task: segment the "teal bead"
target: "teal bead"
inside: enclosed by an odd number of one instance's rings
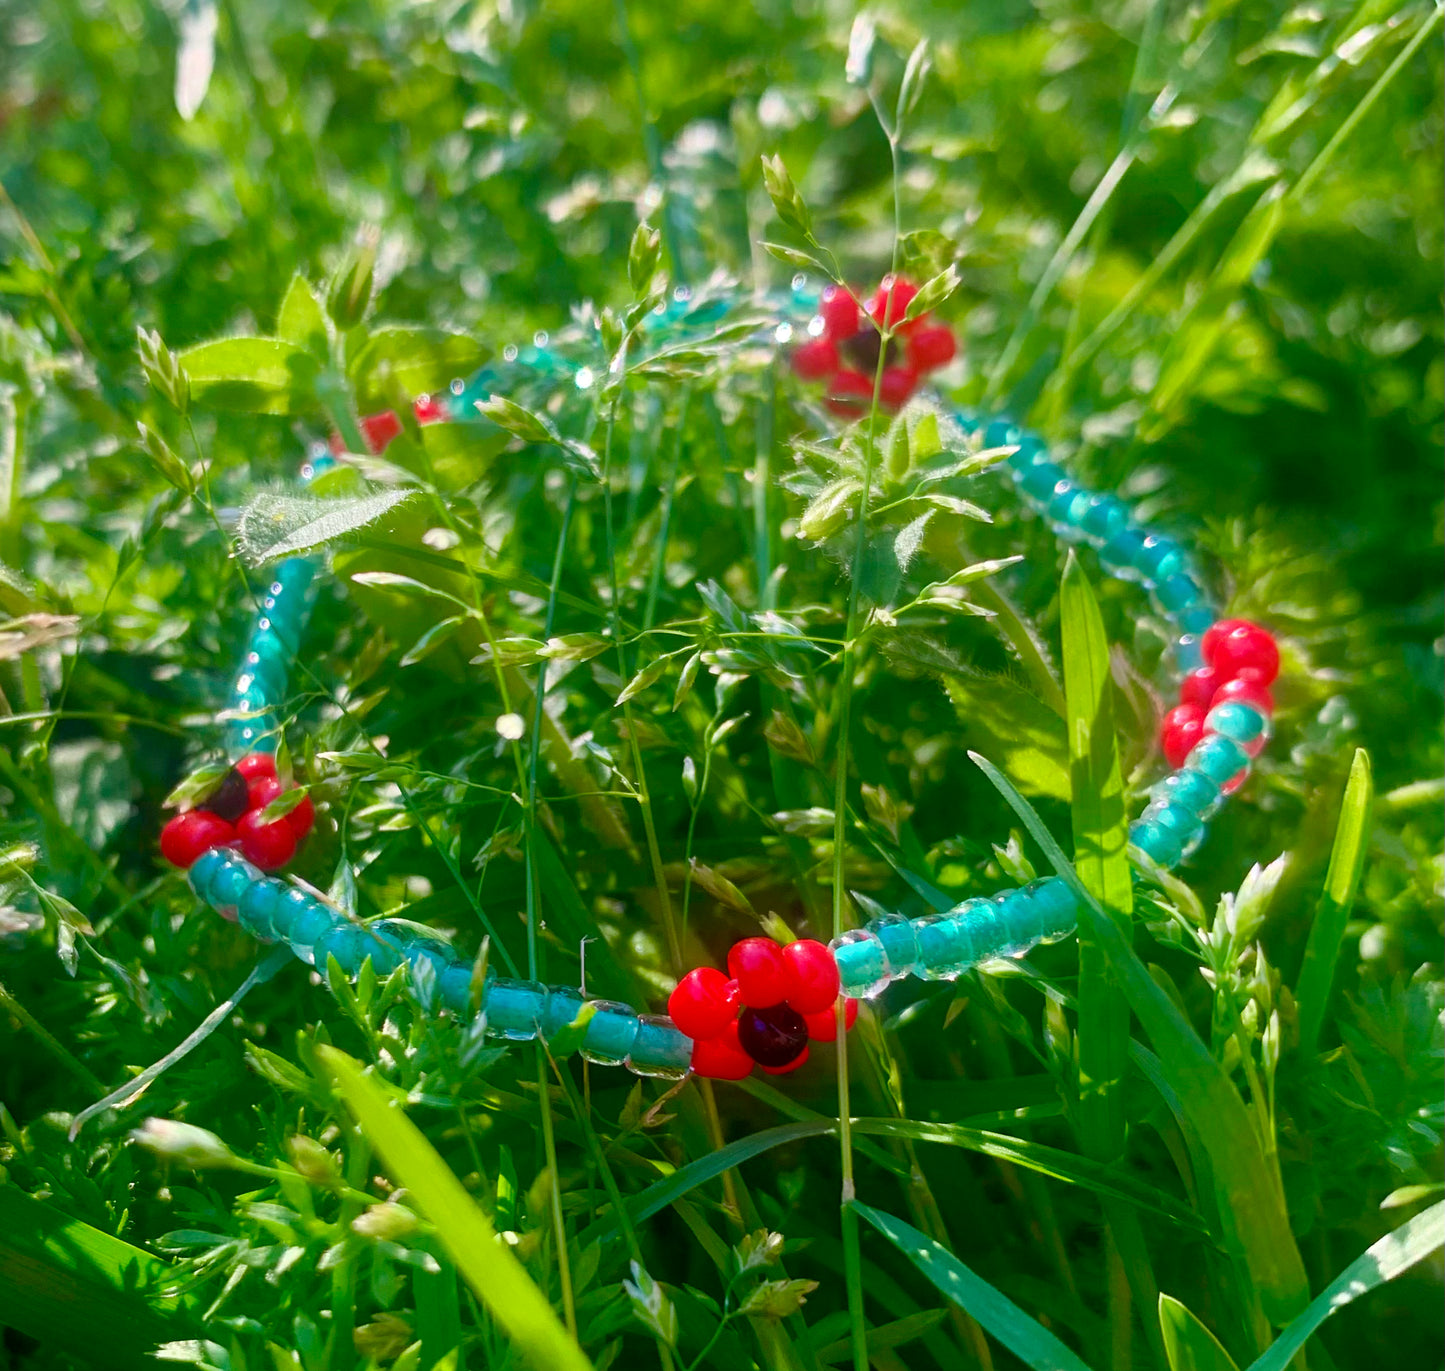
[[[1051,518],[1066,526],[1070,531],[1081,530],[1083,517],[1092,493],[1066,479],[1056,485],[1047,505],[1047,512]]]
[[[654,1015],[639,1015],[637,1022],[637,1032],[632,1048],[625,1060],[626,1068],[639,1075],[676,1079],[685,1076],[690,1069],[693,1040],[679,1030],[669,1017]]]
[[[888,914],[871,920],[867,928],[881,942],[887,961],[890,978],[896,979],[913,973],[917,967],[919,955],[912,922],[904,916],[897,914]]]
[[[443,1006],[458,1015],[470,1014],[471,1008],[472,982],[474,967],[470,964],[457,962],[449,966],[439,977],[439,994]]]
[[[1144,539],[1137,567],[1150,582],[1161,583],[1174,576],[1186,573],[1188,569],[1183,551],[1174,540],[1158,535],[1149,535]]]
[[[1141,817],[1141,822],[1157,824],[1170,830],[1178,838],[1183,852],[1187,854],[1203,837],[1203,824],[1194,812],[1181,804],[1168,801],[1159,801],[1148,806]]]
[[[1213,734],[1205,737],[1195,746],[1186,760],[1187,768],[1198,771],[1222,787],[1235,778],[1249,763],[1249,756],[1237,742],[1220,734]]]
[[[395,937],[373,923],[365,926],[362,948],[363,960],[369,958],[378,977],[387,977],[405,961],[411,959],[411,948]]]
[[[302,469],[302,476],[308,480],[313,480],[329,471],[333,470],[338,464],[337,459],[331,454],[323,450],[309,457],[306,464]]]
[[[229,706],[231,710],[249,715],[262,714],[270,710],[273,702],[259,679],[254,676],[241,675],[237,682],[237,687],[233,692]]]
[[[334,957],[345,977],[355,977],[371,948],[371,941],[360,926],[345,920],[339,920],[317,939],[313,947],[313,964],[320,973],[326,974],[329,959]]]
[[[265,661],[274,666],[279,666],[284,674],[293,655],[290,649],[269,625],[263,628],[259,626],[254,630],[248,642],[248,654],[253,654],[258,661]]]
[[[278,751],[280,739],[279,728],[273,716],[268,715],[251,720],[228,722],[224,734],[226,751],[232,758],[246,755],[252,752],[273,754]]]
[[[312,585],[318,568],[315,562],[308,558],[290,558],[279,563],[275,569],[275,580],[287,593],[302,596]]]
[[[1174,832],[1161,824],[1141,820],[1132,825],[1130,832],[1130,842],[1145,853],[1158,865],[1167,869],[1176,865],[1182,859],[1182,844]]]
[[[1076,930],[1078,915],[1077,898],[1067,884],[1059,877],[1048,877],[1032,883],[1026,888],[1042,940],[1053,942]]]
[[[963,927],[972,942],[975,962],[981,962],[1007,954],[1002,949],[1009,943],[1009,936],[1003,922],[1002,913],[994,901],[987,899],[973,899],[963,903],[954,912],[954,917]]]
[[[950,914],[924,916],[914,921],[915,936],[919,953],[920,974],[928,980],[952,980],[971,968],[975,962],[972,939],[967,928]]]
[[[600,1000],[594,1001],[595,1009],[586,1030],[580,1054],[588,1061],[604,1065],[621,1065],[631,1051],[639,1033],[639,1016],[630,1006],[617,1002]]]
[[[854,929],[829,943],[839,970],[842,994],[849,997],[874,998],[883,991],[891,977],[891,969],[886,951],[877,935],[865,929]]]
[[[1137,575],[1137,563],[1142,551],[1145,535],[1139,528],[1129,525],[1109,539],[1100,549],[1099,554],[1102,562],[1127,579]]]
[[[1176,574],[1157,584],[1153,587],[1155,595],[1166,612],[1173,613],[1200,605],[1203,600],[1203,590],[1190,576],[1183,574]]]
[[[284,888],[274,881],[265,878],[250,885],[237,903],[237,915],[240,926],[254,937],[268,942],[277,940],[278,934],[273,920],[279,908]]]
[[[1225,702],[1212,707],[1206,716],[1204,726],[1206,734],[1216,733],[1247,747],[1266,735],[1269,725],[1264,715],[1249,704],[1238,700]]]
[[[1007,419],[996,419],[988,424],[984,431],[983,444],[985,449],[1016,446],[1025,435],[1024,431]]]
[[[1053,462],[1043,461],[1035,464],[1020,474],[1018,484],[1020,489],[1035,501],[1043,502],[1049,499],[1060,482],[1068,479],[1063,469]]]
[[[1028,897],[1023,890],[1014,889],[998,893],[993,899],[999,922],[998,926],[1002,941],[997,954],[1016,958],[1022,955],[1039,939]]]
[[[342,916],[335,910],[299,888],[289,887],[283,897],[273,920],[276,928],[291,944],[298,956],[315,964],[314,950],[318,941],[342,920]]]
[[[1129,526],[1129,509],[1121,500],[1111,494],[1098,493],[1089,495],[1080,523],[1081,530],[1091,538],[1106,543],[1123,532]]]
[[[1202,637],[1217,619],[1217,613],[1211,606],[1202,603],[1189,606],[1177,612],[1173,617],[1181,632]]]
[[[231,858],[236,855],[227,849],[219,848],[211,848],[201,854],[190,867],[188,873],[189,884],[197,897],[208,903],[211,884],[220,871],[228,866]]]
[[[542,1023],[543,1037],[550,1042],[560,1032],[573,1023],[585,1003],[584,997],[575,986],[550,986],[548,990],[548,997]]]
[[[215,874],[209,885],[207,901],[214,908],[218,910],[235,908],[251,885],[256,881],[264,879],[261,872],[242,859],[237,858]]]
[[[1023,434],[1018,443],[1017,450],[1004,460],[1015,475],[1020,475],[1038,463],[1047,460],[1047,449],[1043,441],[1031,434]]]
[[[483,1007],[487,1020],[486,1035],[517,1041],[534,1039],[546,1012],[547,990],[540,982],[499,978],[488,982]]]
[[[1165,776],[1151,788],[1149,793],[1152,799],[1182,806],[1202,820],[1210,816],[1221,802],[1221,786],[1201,772],[1190,769],[1184,769]]]
[[[1202,644],[1202,635],[1190,632],[1181,635],[1174,644],[1173,653],[1176,664],[1181,673],[1188,674],[1201,668],[1204,664]]]

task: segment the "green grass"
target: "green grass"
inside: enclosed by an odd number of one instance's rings
[[[117,4],[0,4],[0,1252],[0,1371],[139,1364],[161,1340],[172,1360],[231,1371],[584,1365],[688,1368],[1309,1368],[1440,1365],[1442,963],[1441,26],[1434,6],[896,6],[855,16],[792,5]],[[198,906],[155,849],[166,794],[216,754],[212,723],[271,558],[314,547],[330,559],[288,705],[290,759],[321,813],[296,872],[362,917],[401,911],[504,970],[660,1009],[679,968],[721,961],[735,938],[780,927],[824,939],[881,907],[916,915],[1056,869],[1087,899],[1081,936],[952,983],[902,982],[793,1077],[682,1088],[483,1038],[424,1008],[400,979],[312,977]],[[647,368],[630,329],[663,279],[784,285],[802,259],[864,286],[893,266],[937,285],[963,347],[949,395],[1036,423],[1089,485],[1118,490],[1201,552],[1218,603],[1276,627],[1285,646],[1277,734],[1254,776],[1178,874],[1128,882],[1122,827],[1156,773],[1164,636],[1138,591],[1063,550],[989,469],[916,414],[825,436],[805,387],[734,340]],[[627,364],[611,382],[550,409],[540,387],[465,429],[410,431],[370,467],[326,479],[324,507],[287,484],[306,442],[407,398],[567,320],[588,299]],[[147,1117],[184,1122],[183,1150],[167,1161],[129,1140]],[[195,1033],[191,1053],[141,1078]]]

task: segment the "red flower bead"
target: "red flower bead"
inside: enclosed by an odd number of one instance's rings
[[[249,782],[258,777],[276,777],[277,771],[274,755],[264,753],[252,753],[243,757],[234,764],[234,769]]]
[[[909,368],[900,366],[888,366],[883,373],[879,389],[880,400],[883,405],[895,409],[901,407],[912,394],[916,387],[919,379],[917,373]]]
[[[760,1063],[763,1071],[771,1075],[779,1075],[791,1073],[803,1065],[808,1061],[810,1053],[810,1046],[805,1043],[798,1055],[787,1063],[780,1066],[768,1066]]]
[[[828,406],[841,414],[857,414],[863,412],[871,402],[873,394],[873,379],[855,370],[845,368],[837,371],[828,383]]]
[[[728,954],[728,969],[737,982],[741,1001],[752,1009],[763,1009],[778,1005],[786,999],[792,980],[788,964],[778,943],[764,937],[751,937],[734,944]]]
[[[724,1032],[730,1024],[735,1024],[740,997],[736,985],[715,968],[699,967],[689,972],[681,979],[668,999],[668,1013],[681,1031],[698,1041],[714,1039]]]
[[[1233,701],[1247,704],[1259,710],[1269,717],[1273,716],[1275,706],[1272,694],[1268,688],[1253,681],[1237,678],[1221,685],[1210,700],[1211,706]]]
[[[1213,666],[1222,682],[1236,678],[1267,687],[1277,677],[1279,668],[1278,648],[1272,635],[1262,627],[1245,620],[1225,620],[1215,624],[1205,633],[1201,646],[1207,662]]]
[[[285,817],[285,821],[291,829],[298,844],[310,831],[314,824],[315,808],[309,794],[303,796],[293,809]]]
[[[927,371],[943,366],[954,359],[958,347],[952,330],[943,325],[929,325],[915,329],[907,339],[906,352],[909,364],[915,371]]]
[[[413,412],[418,423],[422,425],[444,422],[446,418],[446,411],[441,402],[432,396],[424,393],[416,399],[413,405]]]
[[[796,374],[802,379],[811,381],[822,380],[830,376],[839,369],[840,359],[835,343],[826,337],[811,340],[795,348],[791,355],[791,364]]]
[[[859,309],[857,301],[847,289],[833,284],[824,290],[820,302],[819,311],[825,325],[825,336],[835,342],[843,340],[857,332],[859,325]]]
[[[876,322],[890,328],[900,323],[908,307],[918,292],[918,288],[904,278],[890,275],[885,277],[868,303],[868,312]],[[917,320],[912,320],[905,328],[917,327]]]
[[[834,954],[826,945],[811,939],[800,939],[781,949],[790,974],[790,982],[786,995],[787,1003],[805,1017],[830,1009],[840,992],[840,979]]]
[[[743,1050],[738,1041],[736,1018],[728,1022],[723,1031],[715,1037],[695,1039],[691,1059],[693,1073],[710,1079],[741,1080],[750,1074],[755,1064],[752,1058]]]
[[[1181,684],[1180,699],[1182,704],[1195,704],[1206,709],[1210,706],[1220,685],[1219,677],[1212,667],[1205,666],[1189,673]]]
[[[238,821],[235,830],[243,856],[254,865],[264,871],[274,871],[286,865],[294,855],[297,843],[296,836],[286,819],[266,823],[260,822],[260,810],[251,810]]]
[[[837,1032],[836,1010],[831,1006],[824,1011],[803,1015],[809,1037],[812,1041],[835,1041]],[[850,998],[845,1003],[845,1030],[851,1030],[857,1020],[859,1000]]]
[[[283,788],[278,778],[274,776],[260,776],[250,781],[248,787],[248,810],[258,811],[265,808],[282,793]]]
[[[1195,704],[1182,704],[1169,711],[1164,718],[1161,729],[1161,743],[1166,757],[1171,767],[1177,770],[1183,766],[1189,753],[1202,737],[1205,708]]]
[[[188,869],[202,853],[212,848],[226,845],[235,839],[236,833],[232,824],[206,810],[196,809],[175,816],[164,826],[160,838],[161,851],[166,860],[182,869]]]
[[[360,422],[360,428],[369,448],[372,453],[381,453],[402,431],[401,421],[394,411],[388,410],[376,415],[365,417]]]

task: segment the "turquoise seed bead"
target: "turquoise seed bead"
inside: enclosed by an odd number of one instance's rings
[[[439,977],[439,993],[443,1005],[457,1015],[470,1014],[471,1000],[473,965],[453,962]]]
[[[985,449],[1016,446],[1025,435],[1024,431],[1007,419],[996,419],[988,424],[984,430],[983,445]]]
[[[275,569],[276,582],[289,593],[303,595],[312,585],[317,569],[316,563],[309,558],[292,558],[282,561]]]
[[[1020,474],[1018,484],[1020,489],[1035,501],[1044,502],[1050,497],[1060,482],[1066,480],[1066,474],[1056,463],[1043,461],[1035,464]]]
[[[1167,869],[1177,864],[1182,859],[1182,845],[1174,832],[1160,824],[1141,820],[1134,823],[1130,830],[1130,841],[1153,860],[1156,864]]]
[[[539,982],[500,978],[489,981],[484,1002],[487,1035],[518,1041],[534,1039],[546,1013],[547,989]]]
[[[571,986],[550,986],[542,1026],[543,1037],[550,1042],[560,1032],[574,1022],[585,1001],[579,989]]]
[[[953,980],[971,968],[974,963],[972,939],[966,926],[948,914],[925,916],[914,921],[915,936],[919,952],[920,974],[928,980]]]
[[[1187,850],[1202,838],[1203,824],[1194,812],[1182,805],[1167,801],[1159,801],[1148,806],[1141,817],[1141,822],[1157,824],[1172,831],[1180,842],[1182,850]]]
[[[1090,493],[1066,478],[1056,485],[1047,505],[1047,514],[1067,527],[1070,532],[1080,528]]]
[[[639,1032],[639,1016],[632,1007],[618,1002],[601,1000],[594,1001],[595,1011],[587,1026],[580,1055],[590,1062],[605,1065],[621,1065],[631,1051]]]
[[[338,464],[337,460],[331,453],[323,451],[308,459],[309,475],[308,479],[314,479],[335,468]]]
[[[1191,577],[1183,574],[1176,574],[1154,586],[1154,592],[1163,608],[1171,614],[1200,604],[1203,598],[1203,591]]]
[[[1208,605],[1202,603],[1187,607],[1177,612],[1173,617],[1181,632],[1202,638],[1203,634],[1213,625],[1217,618],[1216,611]]]
[[[1129,508],[1117,497],[1107,494],[1093,494],[1089,497],[1080,526],[1090,538],[1106,543],[1121,533],[1129,526]]]
[[[1136,568],[1138,559],[1141,554],[1145,535],[1137,527],[1129,525],[1109,539],[1099,550],[1101,561],[1126,579],[1131,579],[1137,576]]]
[[[1173,653],[1176,664],[1181,673],[1188,674],[1201,668],[1204,664],[1202,645],[1202,635],[1189,632],[1180,636],[1174,644]]]
[[[888,914],[874,919],[867,925],[868,929],[881,943],[887,959],[890,977],[895,979],[911,974],[917,969],[919,954],[912,923],[907,917],[897,914]]]
[[[279,935],[274,922],[274,917],[280,905],[283,888],[268,879],[251,883],[236,905],[239,925],[253,936],[263,941],[275,941]]]
[[[993,904],[998,914],[999,930],[1002,940],[997,954],[1012,957],[1022,956],[1037,940],[1037,934],[1028,896],[1020,888],[1001,892],[993,897]]]
[[[370,949],[370,944],[365,932],[360,926],[341,919],[317,939],[313,947],[313,964],[320,973],[326,974],[329,959],[334,957],[343,974],[350,978],[357,974]]]
[[[987,899],[971,899],[958,906],[953,916],[971,938],[975,962],[980,963],[1005,954],[1000,949],[1008,943],[1007,932],[1003,925],[1002,913],[994,901]]]
[[[234,908],[254,881],[265,879],[260,872],[242,859],[228,863],[224,868],[216,872],[210,883],[207,900],[216,909]]]
[[[1227,701],[1213,707],[1206,716],[1204,726],[1206,734],[1215,733],[1247,746],[1265,735],[1268,725],[1266,718],[1256,709],[1243,701]]]
[[[315,964],[315,949],[319,940],[342,920],[342,916],[336,911],[300,889],[291,888],[284,895],[275,920],[278,931],[282,931],[299,957]]]
[[[690,1069],[693,1040],[679,1030],[669,1017],[657,1015],[639,1015],[637,1023],[636,1039],[625,1060],[626,1067],[637,1075],[676,1079],[685,1076]]]
[[[211,883],[217,874],[228,865],[228,860],[233,854],[225,849],[213,848],[202,853],[191,866],[188,872],[188,882],[198,898],[209,903],[209,891]]]
[[[891,968],[886,951],[878,936],[865,929],[854,929],[829,942],[839,969],[842,993],[849,997],[875,998],[887,985],[891,977]]]
[[[1049,877],[1032,883],[1026,887],[1043,941],[1054,941],[1064,937],[1076,929],[1078,913],[1077,899],[1066,883],[1060,877]]]
[[[404,957],[415,969],[429,964],[438,979],[458,961],[455,951],[442,940],[411,934],[404,942]]]
[[[1138,565],[1139,570],[1152,582],[1161,583],[1173,577],[1187,572],[1187,564],[1182,550],[1174,540],[1157,535],[1149,535],[1144,540]]]
[[[1202,820],[1208,818],[1221,802],[1220,786],[1201,772],[1189,768],[1166,775],[1148,791],[1152,799],[1182,806]]]
[[[1248,753],[1233,740],[1220,734],[1212,734],[1203,738],[1195,747],[1186,759],[1187,768],[1198,771],[1223,787],[1249,765]]]
[[[1047,460],[1047,447],[1037,436],[1025,433],[1018,440],[1017,450],[1005,459],[1006,464],[1017,477],[1038,463]]]
[[[387,977],[410,957],[411,949],[393,936],[378,928],[376,924],[369,924],[363,929],[362,957],[364,961],[368,956],[378,977]]]

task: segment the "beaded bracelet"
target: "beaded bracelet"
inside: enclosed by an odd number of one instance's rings
[[[742,1079],[756,1066],[772,1074],[791,1072],[807,1060],[810,1041],[831,1041],[855,1020],[858,1003],[908,975],[948,981],[995,958],[1016,958],[1076,930],[1077,897],[1055,876],[915,919],[887,913],[825,945],[812,940],[743,939],[727,954],[728,972],[699,966],[680,978],[664,1016],[585,996],[580,989],[494,975],[475,986],[473,964],[408,922],[387,917],[362,924],[306,890],[277,877],[311,827],[314,809],[304,792],[287,792],[277,774],[278,710],[307,619],[317,560],[298,556],[277,564],[223,717],[231,767],[207,799],[173,818],[160,836],[163,855],[186,870],[195,895],[263,942],[285,943],[302,961],[324,971],[331,959],[350,978],[369,960],[381,976],[407,964],[422,1000],[461,1016],[482,1013],[486,1035],[515,1042],[580,1030],[583,1058],[650,1077]],[[1244,620],[1218,620],[1178,542],[1140,526],[1122,499],[1078,486],[1051,458],[1042,438],[1006,419],[954,414],[965,435],[991,449],[1011,449],[1003,464],[1025,499],[1063,539],[1091,544],[1110,573],[1141,583],[1176,633],[1171,652],[1182,677],[1180,702],[1163,720],[1160,743],[1172,770],[1150,788],[1150,803],[1129,830],[1132,846],[1161,868],[1173,868],[1203,841],[1205,822],[1242,783],[1270,735],[1278,650],[1268,631]],[[905,318],[916,287],[889,276],[865,305],[839,286],[819,292],[797,276],[790,295],[765,300],[764,342],[790,350],[792,367],[804,380],[824,382],[827,407],[848,419],[863,413],[878,389],[882,407],[896,411],[957,350],[952,332],[924,315]],[[506,348],[502,364],[414,403],[418,423],[464,422],[490,395],[536,388],[588,390],[598,372],[538,334],[528,349]],[[716,289],[695,294],[680,287],[649,321],[647,337],[660,348],[714,326],[746,301]],[[377,453],[402,431],[395,413],[363,419],[362,434]],[[336,465],[336,456],[318,444],[301,470],[308,482]]]

